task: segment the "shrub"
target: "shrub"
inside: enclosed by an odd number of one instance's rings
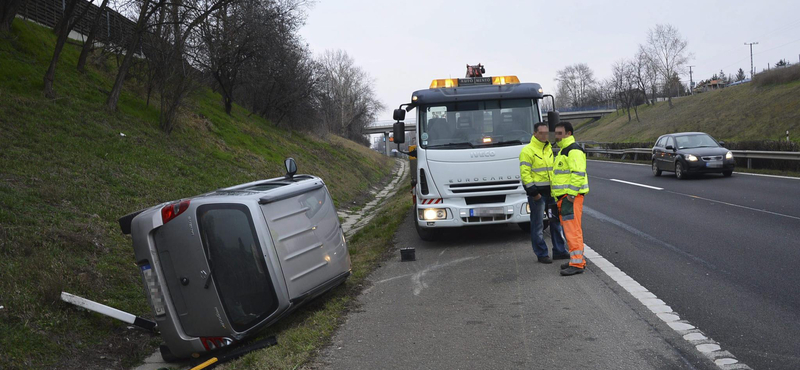
[[[762,72],[755,75],[752,82],[753,82],[754,86],[763,86],[777,84],[782,84],[800,80],[800,64],[796,64],[791,66],[783,68],[777,68]]]

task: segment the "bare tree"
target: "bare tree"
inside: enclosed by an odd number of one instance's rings
[[[23,4],[25,0],[3,0],[0,4],[0,32],[8,32],[19,8]]]
[[[44,76],[44,95],[51,99],[55,97],[55,92],[53,89],[53,84],[55,76],[55,72],[58,61],[69,34],[74,27],[87,13],[90,4],[87,3],[83,4],[84,10],[76,17],[72,17],[75,11],[79,0],[68,0],[61,19],[58,23],[55,28],[57,35],[57,39],[53,55],[49,67]]]
[[[147,29],[147,23],[151,16],[165,4],[167,0],[156,0],[156,3],[152,3],[152,0],[142,0],[142,4],[139,13],[137,22],[125,48],[125,56],[118,70],[117,76],[113,87],[106,102],[107,108],[112,111],[116,110],[124,81],[133,62],[134,55],[139,49],[140,42],[143,34]]]
[[[104,10],[106,10],[107,5],[109,0],[102,0],[102,2],[91,24],[92,24],[91,28],[87,36],[81,51],[78,61],[77,66],[77,70],[82,73],[85,73],[85,65],[87,58],[89,54],[92,50],[94,46],[94,41],[98,32],[100,28],[100,19]]]
[[[637,102],[637,98],[641,93],[637,87],[635,67],[636,61],[629,61],[621,60],[614,63],[612,67],[612,78],[615,94],[618,100],[627,111],[629,123],[631,120],[631,107],[635,111],[637,122],[639,122]]]
[[[370,145],[362,133],[363,128],[374,120],[376,113],[384,108],[382,103],[376,99],[372,86],[372,80],[367,73],[355,65],[354,60],[341,50],[335,51],[326,51],[319,60],[319,75],[317,100],[320,116],[328,129],[337,134],[365,144]]]
[[[555,79],[559,83],[558,91],[561,93],[566,93],[569,100],[570,105],[578,107],[585,105],[590,92],[595,84],[594,73],[585,63],[580,63],[565,67],[564,69],[557,71],[557,76]],[[561,96],[562,102],[565,98]]]
[[[671,98],[673,89],[672,83],[674,80],[672,75],[683,73],[683,70],[691,55],[686,49],[688,42],[682,38],[678,30],[671,25],[656,24],[655,28],[648,30],[647,43],[647,53],[657,68],[661,77],[665,83],[665,89],[668,93],[669,108],[673,107]]]

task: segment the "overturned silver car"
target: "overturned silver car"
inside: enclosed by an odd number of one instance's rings
[[[146,294],[166,346],[161,347],[162,356],[168,361],[201,356],[206,352],[228,346],[275,322],[306,301],[319,295],[340,284],[349,276],[351,267],[346,241],[331,197],[322,179],[308,175],[294,175],[297,166],[291,158],[286,161],[287,173],[285,177],[251,182],[156,206],[124,216],[119,220],[123,233],[131,235],[137,264],[142,274]]]

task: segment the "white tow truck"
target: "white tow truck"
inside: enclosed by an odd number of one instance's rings
[[[413,92],[410,103],[400,105],[394,112],[393,141],[398,144],[405,142],[405,114],[416,107],[415,149],[408,154],[417,159],[412,166],[415,176],[412,182],[417,232],[422,240],[435,240],[440,229],[476,225],[514,223],[528,231],[530,226],[530,210],[519,172],[519,155],[522,148],[530,142],[535,124],[542,121],[542,99],[553,96],[543,94],[542,87],[536,83],[521,83],[516,76],[504,76],[484,77],[485,68],[479,64],[473,66],[467,65],[467,78],[434,79],[428,89]],[[550,131],[558,121],[558,112],[547,112]]]

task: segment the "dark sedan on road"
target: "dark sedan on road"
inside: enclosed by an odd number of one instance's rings
[[[686,132],[661,135],[652,150],[652,171],[655,176],[660,176],[663,171],[673,171],[678,179],[685,179],[689,174],[706,173],[721,173],[727,177],[732,175],[735,165],[732,152],[724,147],[708,134],[700,132]]]

